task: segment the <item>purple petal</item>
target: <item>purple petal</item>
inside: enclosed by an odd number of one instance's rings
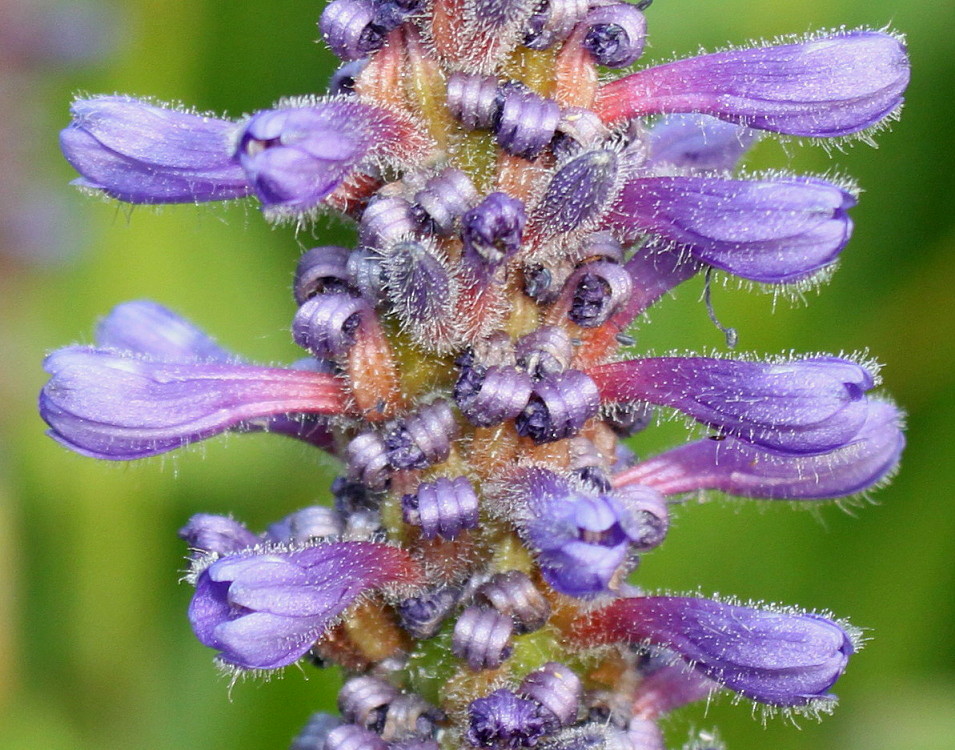
[[[101,190],[112,197],[132,203],[168,203],[221,200],[246,196],[250,191],[243,171],[233,158],[232,147],[236,126],[231,122],[152,105],[129,97],[105,96],[75,102],[72,108],[73,123],[61,132],[61,147],[67,159],[82,176],[75,184]]]
[[[634,178],[626,185],[606,223],[633,239],[642,234],[654,236],[660,245],[673,244],[686,249],[693,259],[751,280],[767,283],[785,283],[805,279],[834,261],[851,236],[852,223],[846,212],[856,203],[853,195],[829,183],[814,178],[792,178],[767,181],[675,176]]]
[[[868,404],[866,421],[852,441],[836,451],[810,456],[787,456],[765,451],[756,446],[729,438],[723,441],[703,440],[665,452],[617,475],[614,480],[617,485],[641,484],[651,486],[668,495],[707,489],[719,490],[735,495],[765,499],[806,500],[841,497],[864,491],[880,482],[896,468],[905,443],[899,410],[890,403],[873,401]]]
[[[649,134],[649,155],[644,167],[657,167],[664,164],[679,167],[703,170],[732,170],[758,138],[757,133],[743,126],[704,115],[671,115],[663,118],[652,127]]]
[[[775,363],[765,363],[698,357],[658,357],[606,364],[594,368],[588,373],[597,384],[604,402],[642,401],[675,408],[720,431],[774,451],[805,454],[823,453],[849,444],[857,435],[868,417],[868,406],[864,393],[874,386],[873,376],[859,364],[833,357],[826,357]]]
[[[40,394],[40,414],[51,427],[50,435],[79,454],[114,460],[127,460],[161,453],[255,421],[289,413],[339,413],[343,408],[343,391],[334,376],[321,373],[218,363],[193,363],[152,361],[101,349],[70,347],[51,354],[43,365],[52,376]]]
[[[666,113],[703,113],[756,128],[802,136],[824,137],[846,135],[873,126],[900,106],[909,78],[909,62],[901,40],[883,32],[854,30],[793,44],[733,50],[682,60],[644,70],[602,86],[595,108],[605,122],[611,123],[643,115]]]

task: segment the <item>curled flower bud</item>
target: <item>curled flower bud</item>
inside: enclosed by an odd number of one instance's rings
[[[549,604],[526,574],[515,570],[496,574],[478,588],[475,594],[475,603],[491,606],[496,610],[513,618],[517,634],[531,632],[540,628],[546,623],[551,611]]]
[[[767,283],[789,283],[807,278],[834,261],[851,236],[852,223],[846,211],[857,202],[849,192],[818,179],[794,178],[766,181],[721,179],[709,177],[650,177],[631,179],[623,189],[614,212],[608,218],[608,222],[631,236],[636,232],[657,236],[662,243],[672,243],[687,249],[694,259],[751,280]]]
[[[602,325],[628,302],[632,291],[632,282],[630,274],[619,264],[606,261],[594,261],[581,266],[569,279],[567,285],[573,291],[568,317],[574,323],[585,328],[594,328]]]
[[[335,246],[320,246],[310,250],[301,257],[297,265],[293,285],[294,296],[297,304],[301,305],[309,299],[324,292],[341,292],[348,291],[351,285],[347,265],[351,251],[347,248]]]
[[[372,731],[354,724],[343,724],[328,732],[322,750],[388,750],[388,745],[383,738]]]
[[[415,194],[416,203],[441,234],[450,234],[456,220],[479,202],[479,195],[469,176],[460,170],[449,167],[427,181],[424,188]]]
[[[348,272],[354,283],[364,299],[372,304],[377,304],[383,293],[385,282],[384,270],[382,264],[382,257],[379,253],[366,249],[358,249],[350,254],[347,263]]]
[[[343,542],[289,550],[251,550],[220,558],[198,574],[195,594],[189,607],[189,618],[200,642],[219,651],[219,658],[227,664],[244,669],[273,669],[290,664],[305,654],[324,633],[330,621],[351,605],[366,591],[394,583],[414,581],[420,574],[405,551],[387,545],[364,542]]]
[[[571,725],[576,721],[583,690],[579,677],[569,668],[557,662],[547,662],[543,667],[528,674],[521,683],[520,693],[540,704],[545,711],[545,716],[548,720],[548,730]]]
[[[909,62],[901,39],[886,33],[864,30],[850,30],[793,44],[732,50],[697,57],[649,68],[602,86],[595,107],[604,121],[609,123],[649,114],[691,112],[707,114],[751,127],[795,135],[821,137],[847,135],[875,125],[898,108],[909,79]]]
[[[580,18],[586,14],[589,6],[589,0],[542,0],[537,9],[527,22],[525,29],[524,45],[532,49],[546,49],[567,38]]]
[[[352,678],[346,681],[339,692],[337,700],[339,710],[346,721],[366,728],[380,731],[388,705],[398,696],[398,691],[390,682],[374,677],[365,675]]]
[[[511,638],[513,628],[511,618],[492,609],[472,606],[464,609],[455,625],[452,640],[452,651],[458,657],[465,660],[472,670],[494,669],[501,665],[512,653]]]
[[[451,409],[445,400],[437,400],[407,418],[391,423],[383,437],[389,463],[396,469],[414,469],[423,468],[445,460],[449,456],[451,440],[458,434],[458,427]]]
[[[499,92],[499,82],[495,76],[484,76],[456,71],[449,76],[447,86],[447,105],[452,115],[461,122],[462,126],[469,130],[491,128],[502,107],[502,98]]]
[[[490,426],[517,417],[523,410],[531,396],[532,385],[530,376],[514,367],[503,367],[494,366],[486,368],[471,367],[463,371],[454,389],[454,397],[463,414],[473,424],[479,426]]]
[[[845,669],[848,658],[854,651],[852,637],[837,623],[820,616],[738,606],[700,598],[674,597],[638,597],[618,600],[582,619],[578,633],[589,645],[622,641],[636,644],[649,643],[667,648],[707,677],[755,701],[780,706],[799,706],[832,699],[828,691]]]
[[[376,432],[364,432],[352,439],[347,446],[346,459],[349,478],[357,481],[371,489],[376,490],[381,489],[386,485],[391,469],[389,462],[388,449],[384,441]]]
[[[724,433],[778,452],[805,454],[823,453],[851,443],[865,422],[869,411],[864,393],[874,386],[874,375],[856,363],[834,357],[823,357],[775,363],[765,363],[697,357],[658,357],[601,365],[589,371],[605,401],[641,401],[673,407]]]
[[[526,219],[524,204],[504,193],[496,192],[490,194],[479,204],[462,216],[462,236],[466,250],[477,255],[489,264],[496,265],[517,251],[521,245]]]
[[[665,539],[669,526],[669,512],[667,502],[661,493],[653,488],[641,485],[631,485],[618,488],[614,495],[633,517],[639,530],[633,538],[633,547],[639,551],[646,551],[658,547]]]
[[[518,364],[536,379],[561,373],[569,367],[574,355],[574,348],[569,335],[561,328],[554,326],[543,326],[520,338],[515,346]]]
[[[460,594],[457,588],[449,586],[442,586],[419,596],[406,599],[398,604],[397,609],[403,627],[414,637],[420,639],[425,639],[433,637],[457,604]]]
[[[325,8],[320,18],[319,25],[323,38],[334,53],[344,61],[356,61],[379,49],[384,43],[385,28],[376,23],[376,4],[371,0],[333,0]]]
[[[513,87],[505,91],[500,113],[494,120],[494,130],[498,144],[508,153],[530,159],[534,158],[548,145],[555,135],[560,116],[560,107],[556,102],[519,87]]]
[[[894,405],[880,401],[869,401],[864,424],[848,444],[834,451],[808,456],[780,454],[731,438],[724,441],[702,440],[663,453],[622,472],[614,480],[619,487],[638,482],[653,487],[667,496],[704,489],[714,489],[741,496],[767,499],[808,500],[849,496],[875,486],[896,468],[905,442],[901,427],[902,415]]]
[[[68,448],[84,455],[113,460],[127,460],[159,454],[232,429],[250,429],[271,417],[288,413],[334,414],[344,411],[344,396],[340,383],[329,374],[213,362],[168,362],[140,359],[129,354],[83,347],[69,347],[48,356],[43,366],[52,376],[40,394],[40,414],[51,428],[49,434]]]
[[[406,495],[401,499],[405,522],[421,526],[422,537],[429,538],[439,536],[449,539],[455,538],[461,531],[475,527],[478,522],[478,498],[470,482],[464,477],[458,477],[452,480],[442,477],[432,482],[422,483],[414,495]]]
[[[609,137],[610,131],[595,113],[590,110],[578,107],[569,107],[562,109],[557,128],[558,134],[553,143],[553,147],[556,157],[567,157],[575,155],[583,148],[597,147]]]
[[[344,528],[341,516],[336,509],[323,506],[312,506],[295,512],[276,523],[271,524],[267,530],[267,536],[276,543],[304,544],[329,537],[335,537],[341,534]]]
[[[587,375],[577,370],[568,370],[556,375],[542,378],[535,383],[531,398],[526,408],[515,420],[518,433],[540,443],[557,441],[574,435],[599,411],[600,395],[596,385]]]
[[[598,64],[612,68],[620,68],[629,66],[642,54],[646,33],[646,20],[642,12],[634,6],[620,3],[595,8],[589,12],[583,22],[588,28],[583,44],[584,48],[591,53]]]
[[[73,183],[81,187],[99,190],[112,197],[126,202],[143,204],[215,201],[247,196],[252,189],[241,167],[234,160],[230,146],[236,127],[232,122],[153,105],[130,97],[102,96],[74,102],[71,108],[72,124],[61,132],[61,147],[68,161],[82,176]]]
[[[366,302],[362,299],[346,293],[328,293],[318,295],[306,300],[299,308],[293,321],[292,332],[295,342],[319,359],[342,357],[354,343],[363,315],[369,314],[370,310]]]
[[[186,525],[178,531],[178,536],[186,542],[190,549],[202,553],[213,553],[221,555],[231,554],[256,545],[262,541],[259,537],[248,530],[245,525],[229,517],[205,514],[196,514],[190,518]]]
[[[520,698],[509,690],[499,689],[485,697],[473,700],[468,706],[468,728],[465,736],[469,743],[476,747],[517,748],[534,746],[546,730],[545,724],[540,705],[532,701]]]
[[[431,736],[434,732],[437,722],[444,718],[444,713],[427,702],[419,696],[414,694],[400,694],[388,706],[381,731],[382,738],[390,742],[405,740],[410,740],[424,736]],[[399,747],[398,743],[390,744],[389,749]],[[430,746],[425,743],[425,750]]]
[[[379,198],[369,203],[362,216],[360,226],[360,240],[363,246],[385,250],[395,243],[410,237],[415,233],[417,226],[410,203],[402,198],[393,196],[391,197]]]

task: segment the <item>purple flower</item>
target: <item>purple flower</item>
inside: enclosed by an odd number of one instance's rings
[[[667,648],[707,677],[755,701],[778,706],[800,706],[833,699],[828,691],[845,669],[848,657],[854,652],[853,638],[842,626],[821,616],[732,605],[701,598],[673,597],[639,597],[619,600],[580,620],[577,637],[589,645],[621,641],[636,644],[647,643]]]
[[[74,102],[71,111],[73,118],[72,124],[61,132],[61,147],[68,161],[82,176],[74,182],[77,186],[100,190],[112,197],[131,203],[168,203],[214,201],[242,197],[250,194],[251,188],[242,169],[232,156],[236,125],[228,121],[153,105],[130,97],[101,96]]]
[[[534,746],[546,729],[546,722],[542,707],[537,702],[520,698],[510,690],[499,689],[487,696],[473,701],[468,706],[469,725],[466,734],[466,738],[470,744],[476,747],[511,748],[515,749]]]
[[[47,434],[79,454],[110,460],[127,460],[159,454],[231,429],[251,429],[274,417],[289,414],[336,414],[344,411],[344,391],[336,377],[323,373],[235,364],[148,360],[129,353],[85,347],[67,347],[48,356],[43,366],[52,376],[40,393],[39,407],[41,415],[51,428]]]
[[[869,414],[865,393],[874,386],[874,376],[859,364],[834,357],[823,357],[785,362],[767,363],[697,357],[657,357],[606,364],[591,369],[588,373],[597,384],[604,402],[642,401],[675,408],[727,435],[782,453],[812,454],[827,452],[848,444],[856,437]]]
[[[250,550],[222,557],[197,574],[196,591],[189,608],[189,618],[199,642],[219,651],[219,658],[226,664],[244,669],[273,669],[291,664],[305,654],[337,617],[367,591],[398,583],[411,583],[420,575],[406,551],[383,544],[364,542],[342,542],[287,550],[282,548]]]
[[[625,185],[606,223],[631,238],[647,233],[662,247],[673,246],[689,253],[693,259],[747,279],[767,283],[786,283],[803,280],[834,262],[851,236],[852,223],[846,212],[856,203],[855,197],[844,189],[815,178],[794,178],[767,180],[732,180],[714,177],[691,176],[633,177]]]
[[[820,137],[847,135],[874,125],[900,107],[909,78],[909,65],[904,46],[898,37],[880,32],[855,29],[792,44],[731,50],[673,62],[644,70],[601,86],[595,110],[607,124],[644,115],[667,113],[703,113],[752,127],[794,135]]]
[[[905,442],[901,427],[902,415],[894,405],[880,401],[869,401],[864,424],[849,443],[833,451],[810,456],[782,455],[730,437],[722,441],[705,439],[662,453],[618,474],[613,480],[619,486],[638,484],[647,485],[669,495],[705,489],[719,490],[734,495],[766,499],[803,500],[843,497],[869,489],[885,479],[896,468]]]

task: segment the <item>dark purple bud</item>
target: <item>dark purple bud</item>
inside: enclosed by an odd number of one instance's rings
[[[364,675],[348,679],[340,689],[337,700],[339,710],[346,721],[377,732],[381,731],[388,706],[398,695],[398,691],[390,682],[371,676]]]
[[[95,339],[99,347],[135,354],[158,360],[188,362],[236,362],[239,358],[218,345],[211,337],[191,323],[162,305],[146,300],[138,300],[118,305],[97,325]]]
[[[895,470],[905,442],[901,427],[902,415],[894,405],[879,401],[869,401],[865,422],[850,443],[834,451],[810,456],[783,455],[731,438],[721,441],[705,439],[668,451],[621,472],[615,479],[617,486],[638,483],[649,485],[667,496],[708,488],[746,497],[789,500],[809,500],[849,496],[876,486]]]
[[[660,492],[650,487],[642,485],[630,485],[623,487],[619,487],[613,494],[622,506],[626,508],[634,520],[637,531],[632,540],[634,548],[639,551],[647,551],[658,547],[665,539],[669,526],[669,514],[667,502]]]
[[[466,252],[475,253],[487,263],[491,265],[496,265],[517,251],[521,246],[526,220],[524,203],[501,192],[495,192],[490,194],[479,204],[462,216],[462,236]]]
[[[449,76],[447,84],[447,105],[452,115],[461,122],[462,126],[468,130],[481,129],[490,129],[499,115],[503,102],[499,94],[499,80],[494,76],[485,76],[460,72],[454,72]]]
[[[511,617],[515,627],[515,632],[519,634],[538,630],[546,624],[551,612],[550,605],[525,573],[515,570],[511,570],[501,573],[497,573],[479,587],[475,594],[475,604],[489,606],[501,613]]]
[[[433,637],[438,631],[458,602],[460,592],[457,588],[450,586],[441,586],[420,596],[403,600],[397,607],[402,626],[414,638],[423,640]]]
[[[389,151],[406,137],[395,115],[383,109],[354,101],[320,100],[304,106],[262,111],[253,115],[245,124],[240,136],[236,154],[249,182],[266,209],[278,215],[299,214],[314,209],[352,173],[367,156]]]
[[[628,66],[639,58],[643,51],[646,34],[646,20],[642,12],[635,7],[624,3],[617,3],[592,9],[583,21],[588,28],[583,43],[584,48],[590,53],[598,64],[612,68],[622,68]]]
[[[467,174],[455,168],[448,167],[425,183],[425,187],[414,195],[416,203],[441,234],[451,234],[455,221],[479,202],[479,194]]]
[[[356,79],[368,64],[370,58],[364,58],[347,62],[339,67],[332,75],[329,81],[328,88],[328,94],[331,96],[348,96],[353,94]]]
[[[626,305],[630,298],[633,288],[631,277],[625,268],[617,263],[606,261],[594,261],[582,265],[569,279],[567,283],[568,288],[573,290],[568,317],[573,323],[585,328],[594,328],[602,325]]]
[[[569,367],[573,359],[575,351],[569,335],[564,329],[554,326],[543,326],[520,338],[515,347],[518,363],[522,367],[535,379],[559,374]]]
[[[675,408],[720,432],[780,453],[812,454],[827,452],[853,442],[868,417],[869,407],[864,393],[875,385],[874,376],[860,364],[835,357],[825,357],[770,363],[699,357],[659,357],[604,364],[587,371],[599,388],[602,400],[609,402],[642,401]]]
[[[538,7],[525,26],[524,44],[531,49],[546,49],[566,39],[573,30],[579,20],[586,14],[589,7],[589,0],[542,0]]]
[[[485,748],[516,749],[535,746],[541,736],[545,734],[546,728],[540,705],[532,701],[520,698],[509,690],[499,689],[485,697],[474,700],[468,705],[468,727],[465,737],[472,746]]]
[[[363,246],[380,250],[385,250],[395,243],[412,237],[419,228],[414,216],[411,204],[403,198],[393,196],[378,198],[371,201],[363,213],[359,228],[359,238]]]
[[[454,389],[454,397],[463,414],[473,425],[485,427],[491,426],[516,417],[522,412],[530,397],[532,389],[531,377],[526,373],[514,367],[503,367],[493,366],[488,368],[469,368],[463,371]]]
[[[322,246],[313,248],[302,255],[297,264],[293,285],[294,296],[297,304],[301,305],[316,295],[328,292],[345,292],[351,290],[351,281],[347,266],[351,251],[347,248],[335,246]]]
[[[574,436],[588,420],[598,413],[600,405],[600,393],[592,380],[583,372],[576,370],[567,370],[559,374],[542,378],[535,383],[533,393],[527,406],[515,421],[519,435],[529,437],[538,443],[552,442]]]
[[[835,261],[851,234],[853,224],[846,211],[857,203],[852,193],[815,178],[791,178],[768,181],[723,179],[710,177],[649,177],[629,180],[607,222],[632,238],[644,233],[656,236],[661,245],[673,244],[686,249],[696,260],[750,280],[767,283],[789,283],[804,280]]]
[[[458,331],[454,326],[453,310],[458,288],[453,282],[445,261],[438,256],[439,251],[435,245],[414,240],[408,240],[391,246],[382,261],[386,292],[392,304],[392,310],[399,320],[417,342],[426,347],[444,350],[455,337]]]
[[[580,679],[569,667],[556,662],[547,662],[542,668],[527,674],[520,685],[520,693],[526,697],[535,701],[544,709],[549,731],[575,723],[583,691]]]
[[[643,70],[600,87],[595,109],[605,122],[612,123],[652,114],[691,112],[706,114],[751,127],[799,136],[822,137],[847,135],[871,127],[897,110],[909,79],[909,63],[904,45],[898,37],[878,31],[850,30],[793,44],[738,49],[686,59]]]
[[[388,750],[388,746],[384,739],[372,731],[354,724],[343,724],[330,731],[321,750]]]
[[[429,539],[438,536],[452,540],[462,531],[476,527],[478,522],[478,498],[470,482],[464,477],[458,477],[452,480],[442,476],[434,481],[420,484],[415,494],[402,496],[402,505],[405,522],[421,527],[421,533],[424,538]]]
[[[51,428],[47,433],[59,442],[82,455],[111,460],[128,460],[159,454],[229,430],[268,429],[270,419],[290,413],[313,414],[335,414],[344,411],[344,392],[336,377],[327,374],[215,362],[168,362],[142,359],[130,353],[71,346],[48,356],[43,366],[52,376],[40,394],[39,411]]]
[[[821,616],[732,605],[701,598],[675,597],[638,597],[619,600],[589,615],[578,631],[578,637],[589,646],[601,643],[626,642],[636,644],[650,643],[669,649],[705,676],[755,701],[780,706],[800,706],[833,699],[828,691],[845,669],[848,658],[854,651],[853,638],[842,626]]]
[[[376,3],[372,0],[333,0],[325,8],[320,18],[319,25],[322,36],[334,54],[346,61],[357,61],[382,47],[386,30],[376,22]]]
[[[242,524],[229,517],[205,514],[196,514],[190,518],[186,525],[178,531],[178,536],[186,542],[191,550],[203,553],[213,553],[221,555],[228,555],[259,544],[262,540],[250,531]]]
[[[505,92],[499,114],[495,119],[493,128],[498,144],[508,153],[531,160],[546,148],[555,135],[560,116],[560,107],[555,101],[542,97],[531,91],[516,87],[512,87]]]
[[[388,453],[388,449],[384,441],[377,433],[368,431],[360,434],[350,441],[346,450],[346,462],[349,478],[358,482],[372,490],[378,490],[385,487],[391,474]]]
[[[299,307],[292,324],[292,335],[295,342],[319,359],[342,357],[354,343],[364,316],[372,314],[368,304],[362,299],[347,293],[324,293],[308,299]]]
[[[334,729],[342,724],[341,718],[329,714],[320,712],[312,715],[301,731],[294,739],[289,750],[323,750],[327,736]]]
[[[234,159],[231,147],[237,126],[232,122],[149,104],[129,97],[102,96],[74,102],[71,108],[73,122],[60,133],[61,147],[66,158],[82,176],[72,184],[101,191],[113,198],[132,203],[145,204],[213,201],[243,197],[250,194],[252,189],[244,172]]]
[[[415,581],[420,574],[406,551],[388,545],[363,542],[342,542],[288,550],[284,548],[272,550],[258,548],[220,558],[199,573],[196,579],[196,591],[189,608],[189,617],[195,634],[203,644],[220,651],[219,659],[229,665],[243,669],[273,669],[291,664],[305,654],[324,633],[329,623],[365,593],[389,584]]]
[[[457,435],[459,429],[452,410],[445,400],[437,400],[402,420],[390,423],[383,436],[389,463],[396,469],[419,469],[444,461],[450,454],[450,443]]]
[[[663,118],[653,126],[649,134],[649,154],[645,166],[650,167],[669,165],[694,169],[727,171],[735,168],[740,160],[759,137],[759,133],[742,126],[705,115],[671,115]]]
[[[472,670],[496,669],[510,656],[512,650],[511,639],[513,628],[511,618],[492,609],[474,606],[464,609],[455,625],[452,640],[452,651],[457,657],[466,661]]]
[[[553,176],[544,195],[532,214],[532,221],[548,234],[559,234],[571,231],[600,218],[615,196],[618,189],[618,157],[613,151],[603,149],[583,152],[562,166]]]
[[[588,598],[608,590],[615,576],[627,559],[630,545],[640,532],[639,526],[626,508],[612,495],[587,494],[574,487],[570,481],[548,470],[535,468],[517,470],[508,483],[515,502],[516,519],[522,535],[537,557],[544,579],[558,592],[581,598]]]
[[[338,511],[332,508],[321,506],[311,506],[290,514],[280,521],[270,525],[267,530],[267,535],[270,540],[278,543],[305,544],[330,537],[338,537],[345,527]]]

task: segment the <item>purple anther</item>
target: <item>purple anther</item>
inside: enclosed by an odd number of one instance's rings
[[[196,514],[190,518],[186,525],[178,531],[178,536],[186,542],[190,550],[199,553],[212,553],[227,555],[256,545],[261,542],[261,538],[248,530],[245,525],[229,517],[206,514]]]
[[[505,92],[503,104],[499,115],[494,122],[494,130],[498,144],[508,153],[528,159],[533,159],[550,143],[555,134],[560,117],[560,107],[556,102],[529,91],[518,88],[511,88]]]
[[[464,659],[472,670],[494,669],[501,665],[512,653],[511,639],[513,627],[511,618],[492,609],[475,606],[470,606],[464,610],[455,624],[452,640],[452,652],[459,658]]]
[[[370,730],[355,724],[343,724],[330,731],[321,750],[388,750],[388,745],[379,735]]]
[[[368,64],[370,58],[363,58],[347,62],[340,66],[332,75],[329,81],[328,88],[328,94],[332,96],[348,96],[354,94],[354,88],[356,79]]]
[[[424,538],[429,539],[438,536],[449,539],[455,538],[460,532],[478,526],[478,498],[470,482],[464,476],[453,479],[442,477],[432,482],[422,483],[415,494],[404,495],[402,499],[403,516],[406,522],[421,527],[421,533]]]
[[[520,698],[508,689],[499,689],[484,697],[472,701],[468,707],[468,728],[464,736],[472,746],[483,748],[496,748],[502,750],[516,750],[537,745],[539,738],[546,733],[546,723],[540,705],[533,701]]]
[[[386,711],[381,731],[382,738],[391,743],[420,738],[431,737],[434,733],[438,722],[445,718],[444,712],[430,704],[418,695],[411,693],[402,693],[391,702]],[[394,750],[396,744],[389,744],[389,750]]]
[[[499,612],[512,618],[516,633],[521,634],[538,630],[546,624],[551,612],[550,605],[526,574],[516,570],[497,573],[475,591],[475,603],[492,607]]]
[[[434,637],[458,602],[460,590],[452,586],[441,586],[419,596],[405,599],[396,606],[402,627],[414,638],[422,640]]]
[[[476,254],[488,264],[493,265],[498,264],[514,253],[520,248],[527,219],[524,203],[502,192],[493,192],[487,196],[476,206],[462,216],[462,237],[466,252]]]
[[[389,463],[396,469],[420,469],[445,460],[450,454],[451,441],[457,436],[458,428],[452,409],[445,400],[436,401],[404,419],[390,423],[385,432],[384,439]]]
[[[415,194],[415,201],[439,233],[448,234],[452,232],[456,220],[479,202],[479,194],[467,174],[458,169],[449,167],[427,181],[424,188]]]
[[[568,232],[600,219],[619,190],[619,160],[614,150],[600,149],[584,152],[572,158],[553,175],[544,195],[532,214],[532,221],[550,235]]]
[[[321,246],[313,248],[301,256],[297,265],[293,285],[295,300],[299,306],[309,299],[324,292],[345,292],[350,290],[351,282],[347,267],[348,259],[352,251],[347,248],[336,246]]]
[[[385,280],[381,254],[363,247],[351,252],[347,262],[347,269],[350,277],[364,299],[373,305],[377,305],[383,294]]]
[[[578,21],[586,14],[590,4],[588,0],[542,0],[537,9],[528,21],[525,27],[524,45],[532,49],[546,49],[567,38],[573,30]]]
[[[398,695],[398,691],[391,683],[376,677],[365,675],[348,679],[340,689],[337,700],[339,710],[343,718],[348,722],[379,732],[383,725],[388,706]]]
[[[341,357],[353,344],[363,316],[370,311],[366,302],[360,298],[346,293],[327,293],[318,295],[307,300],[301,305],[293,320],[292,329],[293,338],[298,345],[310,352],[318,359]]]
[[[646,551],[658,547],[665,539],[669,526],[669,513],[667,501],[661,492],[650,487],[638,484],[634,484],[617,488],[613,493],[615,497],[632,515],[638,530],[632,539],[634,547],[639,551]]]
[[[369,488],[375,490],[384,488],[390,475],[390,469],[388,451],[385,443],[377,433],[369,431],[358,435],[349,442],[346,451],[346,462],[349,478],[357,481]]]
[[[558,133],[553,145],[554,152],[559,159],[576,155],[581,149],[598,147],[607,140],[611,132],[595,113],[587,108],[571,107],[562,109],[560,119],[557,126]]]
[[[493,366],[488,368],[469,369],[463,372],[454,389],[454,397],[463,414],[474,425],[484,427],[491,426],[516,417],[522,412],[530,397],[532,389],[531,377],[526,373],[514,367]]]
[[[450,75],[447,84],[447,105],[452,115],[459,120],[464,128],[469,130],[480,129],[491,129],[501,109],[502,105],[498,90],[499,82],[495,76],[486,76],[461,72],[455,72]]]
[[[583,692],[582,683],[578,677],[568,666],[555,662],[548,662],[539,669],[527,674],[520,685],[520,693],[540,704],[546,711],[546,715],[549,720],[549,731],[571,725],[576,721],[579,707]]]
[[[606,261],[594,261],[583,265],[570,277],[567,283],[569,288],[573,290],[568,318],[581,327],[594,328],[602,325],[628,302],[633,290],[632,278],[625,268],[618,263]]]
[[[279,543],[305,544],[313,541],[332,537],[336,537],[342,533],[344,526],[341,515],[335,509],[323,506],[311,506],[295,512],[287,516],[282,520],[272,524],[267,528],[266,535],[270,540]]]
[[[596,386],[588,376],[579,370],[567,370],[562,373],[542,378],[536,382],[533,393],[527,407],[517,418],[516,425],[519,434],[529,437],[538,443],[551,442],[574,436],[583,426],[586,421],[596,415],[600,407],[600,395]]]
[[[371,0],[334,0],[326,6],[320,18],[319,27],[324,39],[334,54],[345,61],[353,61],[364,58],[381,47],[384,42],[385,29],[376,23],[376,4]]]
[[[522,367],[535,379],[558,374],[569,368],[575,353],[573,343],[565,330],[555,326],[543,326],[520,338],[515,345],[518,364]]]
[[[413,236],[419,227],[415,220],[411,204],[403,198],[393,196],[375,199],[369,203],[362,216],[359,226],[359,240],[364,247],[385,250],[395,243]]]
[[[617,3],[596,8],[589,12],[583,23],[589,27],[583,42],[584,48],[591,53],[598,64],[612,68],[622,68],[630,65],[642,54],[646,33],[646,20],[642,12],[635,7],[624,3]]]

